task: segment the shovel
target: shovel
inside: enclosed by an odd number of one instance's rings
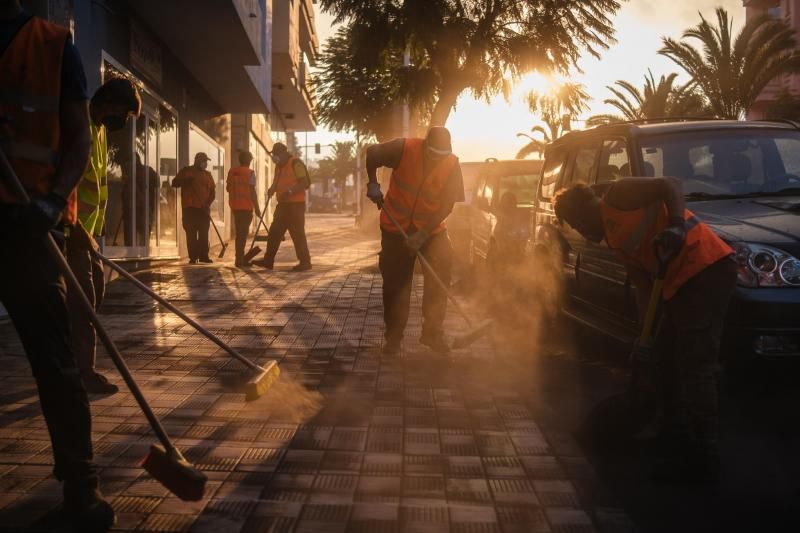
[[[421,263],[431,276],[444,292],[451,303],[467,324],[471,330],[466,333],[454,338],[452,349],[460,349],[465,348],[487,333],[490,328],[493,324],[493,320],[485,320],[476,326],[459,304],[447,286],[441,279],[421,252],[417,250],[416,254]],[[378,208],[383,211],[405,239],[409,238],[405,231],[399,224],[389,210],[385,209],[381,200],[378,204]]]
[[[142,465],[145,470],[180,499],[190,501],[200,501],[203,497],[207,476],[188,462],[170,440],[165,430],[145,399],[123,358],[102,324],[74,275],[61,251],[50,233],[46,236],[46,247],[65,279],[69,290],[77,296],[80,305],[92,323],[111,358],[160,442],[161,446],[153,444]],[[8,185],[25,204],[29,203],[30,199],[11,166],[3,150],[0,149],[0,170]]]

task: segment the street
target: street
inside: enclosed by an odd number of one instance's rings
[[[535,330],[498,323],[492,336],[443,358],[419,346],[421,276],[416,277],[411,317],[401,357],[381,356],[382,312],[377,239],[359,234],[350,217],[311,215],[308,230],[315,270],[301,274],[287,272],[295,257],[289,240],[281,250],[275,271],[233,269],[231,256],[210,266],[168,265],[137,273],[137,277],[259,364],[276,358],[283,374],[262,399],[246,404],[241,390],[247,375],[240,364],[122,279],[111,282],[101,315],[168,432],[189,460],[210,476],[204,500],[192,503],[178,500],[137,466],[155,437],[102,350],[97,365],[124,390],[110,397],[92,397],[93,436],[103,489],[118,512],[118,531],[275,531],[586,532],[743,530],[790,531],[800,469],[793,453],[798,443],[795,393],[788,387],[755,389],[723,402],[723,451],[726,470],[721,488],[695,489],[660,487],[648,481],[642,452],[611,453],[575,438],[592,405],[626,383],[616,347],[566,326],[538,344]],[[72,531],[58,512],[61,485],[53,478],[51,450],[29,367],[9,322],[2,326],[0,444],[0,528],[4,531]],[[448,312],[448,329],[452,335],[467,329],[456,314]],[[464,300],[474,317],[483,318],[479,297]],[[786,418],[766,410],[782,401]]]

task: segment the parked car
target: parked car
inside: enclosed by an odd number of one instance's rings
[[[489,159],[481,167],[475,196],[470,209],[470,239],[469,256],[471,266],[481,268],[493,268],[493,262],[498,260],[501,256],[512,257],[523,254],[529,234],[529,221],[536,194],[537,186],[542,166],[542,160],[513,160],[499,161],[495,159]]]
[[[577,183],[586,183],[602,194],[614,180],[628,176],[673,176],[681,178],[688,207],[734,248],[739,268],[738,284],[726,318],[725,353],[744,352],[751,356],[800,356],[800,165],[800,124],[772,122],[703,121],[616,124],[568,134],[548,146],[532,219],[532,237],[528,247],[528,259],[552,259],[543,263],[557,269],[563,282],[563,310],[567,316],[627,343],[636,337],[638,329],[634,292],[624,267],[605,243],[594,244],[554,217],[552,200],[556,192]]]

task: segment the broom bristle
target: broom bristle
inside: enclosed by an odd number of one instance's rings
[[[453,349],[460,349],[465,348],[487,333],[493,322],[492,320],[486,320],[480,324],[469,332],[454,339],[453,345]]]
[[[148,455],[142,463],[142,467],[154,478],[179,498],[185,501],[200,501],[204,495],[207,476],[192,465],[176,450],[172,453],[166,451],[164,447],[157,444],[153,444]]]
[[[253,376],[246,384],[246,401],[254,401],[261,397],[269,388],[280,375],[280,370],[276,361],[272,361],[266,366],[263,371]]]
[[[257,255],[261,253],[261,248],[257,246],[256,246],[244,255],[244,261],[249,262],[253,260]]]

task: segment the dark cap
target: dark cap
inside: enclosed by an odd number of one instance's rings
[[[439,126],[434,126],[429,129],[426,137],[426,141],[429,147],[441,151],[452,151],[451,138],[450,132],[447,128]]]
[[[205,152],[197,152],[194,158],[195,162],[201,161],[202,160],[206,161],[210,161],[210,159]]]
[[[272,153],[277,154],[282,154],[288,152],[288,149],[286,145],[280,142],[277,142],[273,144]]]

